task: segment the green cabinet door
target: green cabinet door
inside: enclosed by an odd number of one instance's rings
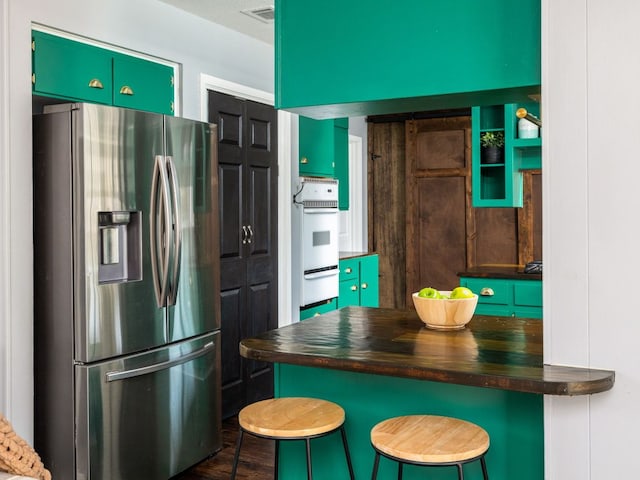
[[[305,176],[328,177],[333,178],[335,174],[334,161],[335,152],[334,145],[334,120],[317,120],[302,116],[299,116],[299,176]]]
[[[538,280],[527,280],[492,278],[475,278],[461,277],[460,285],[468,287],[479,296],[475,313],[482,315],[491,315],[533,318],[541,319],[543,315],[542,300],[542,282]]]
[[[349,210],[349,151],[348,128],[348,119],[344,119],[336,119],[334,126],[334,141],[335,175],[339,182],[338,186],[339,196],[338,205],[340,210]]]
[[[358,306],[379,307],[378,255],[366,255],[359,257],[354,257],[340,260],[340,278],[339,287],[338,308],[354,305]]]
[[[360,305],[368,307],[379,307],[379,279],[378,275],[379,269],[379,259],[378,255],[368,255],[360,258]]]
[[[104,104],[112,104],[112,53],[91,45],[77,42],[43,32],[32,31],[32,88],[34,94]]]
[[[118,54],[114,54],[113,61],[113,105],[122,107],[173,115],[174,104],[173,68],[168,66],[135,57]]]

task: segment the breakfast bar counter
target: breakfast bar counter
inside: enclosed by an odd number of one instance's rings
[[[476,315],[465,329],[450,331],[439,331],[426,328],[414,311],[359,307],[347,307],[293,325],[268,332],[255,338],[243,340],[240,345],[241,354],[245,357],[258,360],[393,376],[541,394],[564,395],[577,395],[598,393],[611,389],[614,382],[614,371],[550,365],[543,365],[542,321],[535,319]]]
[[[370,477],[374,454],[369,441],[369,430],[379,421],[393,416],[409,414],[432,414],[453,416],[479,424],[490,433],[491,445],[487,458],[490,479],[495,480],[518,478],[524,480],[544,478],[543,395],[584,395],[605,392],[613,387],[614,371],[543,364],[542,320],[476,315],[463,330],[439,331],[427,329],[413,310],[348,307],[240,341],[240,353],[248,359],[275,363],[275,396],[312,396],[334,401],[344,407],[346,414],[346,427],[357,478]],[[339,448],[339,441],[319,438],[314,445],[314,479],[348,478]],[[281,480],[303,478],[305,470],[304,454],[294,444],[281,446]],[[443,467],[427,472],[435,479],[455,478],[455,472]],[[382,462],[379,478],[394,478],[395,466]],[[422,478],[426,472],[413,467],[405,469],[405,479]],[[465,479],[482,478],[479,467],[465,466]]]

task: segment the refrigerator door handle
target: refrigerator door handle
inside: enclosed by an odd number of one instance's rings
[[[190,361],[200,357],[208,353],[214,346],[214,342],[212,341],[207,343],[199,349],[174,359],[142,367],[129,370],[106,372],[106,382],[112,382],[140,376],[167,369]]]
[[[171,192],[173,211],[173,261],[172,276],[170,288],[167,292],[167,305],[175,305],[178,291],[178,284],[180,275],[181,261],[181,248],[182,244],[181,223],[179,204],[179,194],[177,172],[172,156],[166,156],[166,163],[168,174],[170,181],[168,184],[171,188]]]
[[[165,307],[166,303],[168,275],[170,235],[170,229],[167,224],[169,220],[169,202],[166,170],[164,166],[164,157],[156,154],[152,179],[150,206],[150,239],[151,261],[154,290],[158,307]],[[158,196],[162,197],[162,205],[158,207]],[[160,265],[158,258],[162,255]]]

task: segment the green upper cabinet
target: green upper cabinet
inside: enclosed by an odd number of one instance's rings
[[[32,65],[33,69],[32,80],[34,94],[63,98],[76,99],[94,103],[112,104],[112,53],[99,48],[34,30],[32,41]]]
[[[386,0],[326,0],[320,9],[309,9],[307,3],[297,0],[275,0],[275,107],[319,119],[485,105],[523,101],[531,94],[540,93],[541,71],[541,0],[459,0],[455,2],[436,0],[406,0],[394,3]]]
[[[174,111],[173,94],[174,90],[173,79],[174,72],[172,67],[142,59],[119,54],[115,54],[113,58],[113,105],[118,106],[173,115]]]
[[[174,106],[173,68],[165,65],[39,31],[32,31],[32,87],[34,95],[119,106],[172,115]]]
[[[474,207],[523,207],[523,182],[522,171],[526,169],[541,169],[541,138],[518,138],[518,118],[515,112],[521,107],[539,117],[539,104],[534,102],[477,107],[472,107],[472,202]],[[484,157],[481,142],[482,135],[487,134],[504,135],[504,144],[500,158]]]
[[[316,120],[302,116],[299,116],[299,176],[305,176],[328,177],[334,178],[335,174],[334,159],[335,155],[334,142],[335,133],[333,120]]]
[[[336,178],[339,182],[339,208],[344,211],[349,209],[349,176],[348,153],[348,118],[320,120],[299,116],[299,175],[304,176]]]

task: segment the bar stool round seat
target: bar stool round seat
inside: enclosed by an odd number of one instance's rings
[[[238,421],[240,428],[231,478],[235,478],[243,434],[247,433],[259,437],[276,440],[275,478],[278,478],[278,463],[279,441],[286,440],[305,440],[307,452],[307,479],[312,480],[310,440],[330,434],[339,430],[341,434],[351,480],[354,480],[354,475],[344,427],[345,415],[343,408],[332,402],[320,399],[303,397],[284,397],[260,401],[249,405],[243,408],[238,415]]]
[[[484,479],[489,480],[484,457],[490,445],[489,435],[483,428],[470,422],[450,417],[427,415],[410,415],[387,419],[375,425],[371,431],[371,442],[376,453],[372,479],[376,478],[381,455],[398,462],[398,479],[402,478],[402,464],[409,464],[425,466],[456,466],[458,470],[458,479],[464,480],[462,465],[480,459]]]

